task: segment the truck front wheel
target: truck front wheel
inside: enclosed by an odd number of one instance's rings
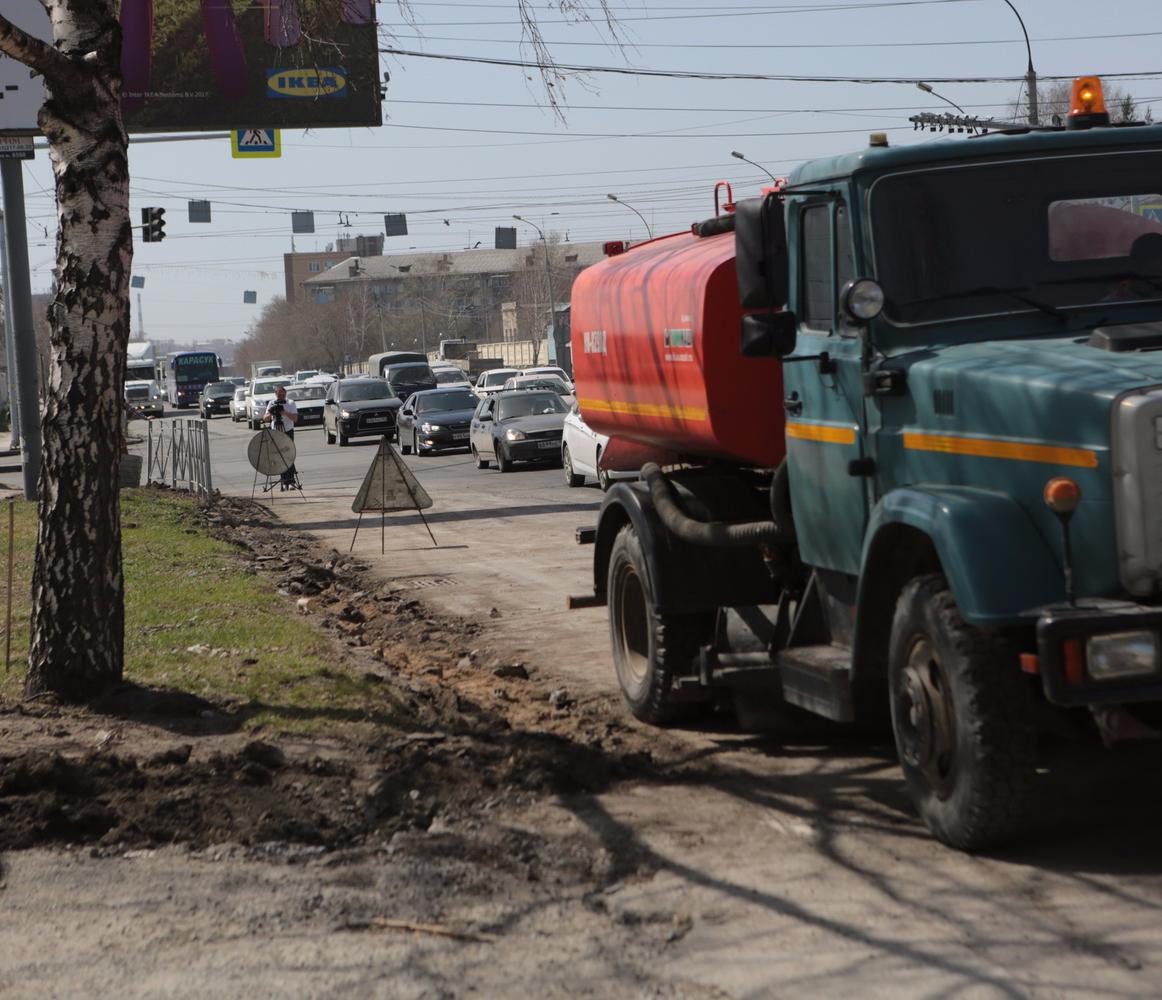
[[[681,697],[674,686],[675,680],[684,673],[692,672],[692,664],[705,628],[701,617],[659,614],[655,609],[640,540],[631,526],[626,525],[618,533],[611,549],[607,581],[609,619],[615,672],[624,698],[633,715],[641,721],[656,725],[675,721],[685,715],[690,708],[707,699],[696,692],[693,702],[689,697]]]
[[[913,579],[902,591],[894,614],[889,651],[890,708],[896,744],[907,787],[922,820],[939,841],[961,850],[978,850],[1007,840],[1020,831],[1029,804],[1035,748],[1028,693],[1015,655],[1000,638],[965,624],[943,576],[935,574]]]

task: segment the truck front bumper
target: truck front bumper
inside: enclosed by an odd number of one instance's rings
[[[1057,705],[1072,706],[1155,701],[1162,701],[1162,608],[1110,601],[1080,600],[1076,606],[1058,605],[1042,609],[1037,625],[1038,669],[1047,699]]]

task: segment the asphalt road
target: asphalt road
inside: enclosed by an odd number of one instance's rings
[[[1162,994],[1162,759],[1156,747],[1113,754],[1073,747],[1055,755],[1040,776],[1043,818],[1031,842],[991,856],[969,857],[937,845],[916,822],[904,793],[890,742],[818,726],[794,733],[748,736],[731,731],[688,731],[689,765],[707,764],[702,776],[599,795],[580,819],[618,851],[644,851],[658,870],[651,878],[614,887],[602,903],[633,927],[672,921],[686,929],[665,949],[666,974],[679,994],[743,997],[794,996],[1131,997]],[[521,657],[581,695],[608,699],[609,711],[626,717],[615,696],[604,609],[565,611],[565,594],[588,590],[590,549],[573,545],[572,529],[593,519],[600,497],[595,487],[568,489],[559,470],[477,471],[465,453],[406,460],[435,503],[427,514],[436,547],[415,514],[388,514],[382,553],[378,517],[366,516],[354,549],[389,580],[441,611],[468,616],[486,624],[485,642]],[[375,440],[327,447],[318,429],[296,435],[304,494],[267,494],[278,516],[346,551],[358,520],[349,507],[376,452]],[[251,432],[225,419],[210,423],[215,485],[226,492],[249,495],[255,483],[244,453]]]

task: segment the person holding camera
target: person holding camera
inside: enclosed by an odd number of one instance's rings
[[[262,418],[262,423],[269,423],[273,429],[281,431],[293,439],[295,426],[299,416],[295,402],[287,398],[285,386],[277,386],[275,398],[269,402]],[[293,463],[281,473],[280,482],[282,490],[297,487],[297,471]]]

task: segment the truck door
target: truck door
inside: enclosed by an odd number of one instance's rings
[[[842,334],[837,311],[838,291],[855,274],[849,211],[840,198],[822,199],[795,199],[790,202],[787,222],[791,269],[790,304],[799,321],[795,353],[787,358],[784,371],[787,449],[793,510],[802,559],[809,565],[857,575],[867,515],[865,481],[851,464],[864,456],[865,422],[863,418],[862,370],[862,338]],[[825,353],[826,359],[805,360]]]

